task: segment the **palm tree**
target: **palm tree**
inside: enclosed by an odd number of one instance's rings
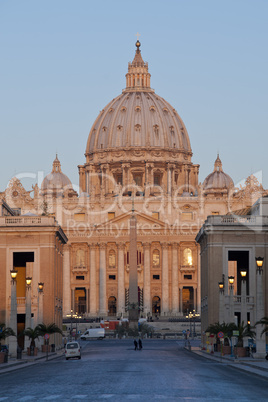
[[[45,336],[43,335],[47,334],[51,335],[52,334],[58,333],[62,335],[63,335],[62,330],[54,323],[49,324],[47,325],[43,323],[42,324],[38,324],[38,329],[41,336]],[[46,340],[45,344],[49,345],[49,340],[50,339]]]
[[[239,332],[237,344],[237,347],[243,347],[243,338],[245,337],[254,338],[256,334],[255,333],[252,328],[248,324],[244,325],[244,321],[242,321],[242,322],[240,325],[236,326],[235,330]]]
[[[35,349],[35,339],[36,339],[41,335],[39,326],[34,327],[36,328],[31,328],[29,327],[23,331],[23,334],[29,337],[30,340],[31,338],[31,342],[30,347],[34,347]]]
[[[256,321],[255,328],[257,324],[258,325],[263,325],[264,327],[261,333],[261,337],[264,333],[267,333],[268,331],[268,317],[263,317],[262,319],[257,322]]]
[[[1,342],[1,341],[6,339],[7,337],[12,336],[16,336],[16,335],[13,329],[9,327],[5,327],[5,324],[3,323],[1,324],[0,325],[0,344]]]
[[[224,345],[227,346],[230,344],[229,339],[232,335],[232,331],[236,329],[237,329],[235,324],[233,323],[226,323],[224,322],[220,324],[221,323],[217,322],[213,324],[210,324],[206,331],[206,332],[210,332],[210,333],[215,335],[216,337],[219,332],[223,332],[224,336]],[[217,342],[219,341],[217,338]]]

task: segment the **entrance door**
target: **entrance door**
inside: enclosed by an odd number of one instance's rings
[[[108,302],[108,315],[111,316],[116,316],[116,312],[117,308],[116,303],[116,298],[114,296],[110,296],[112,297],[109,297]]]
[[[75,291],[75,312],[79,314],[84,314],[86,311],[86,289],[84,288],[76,288]]]
[[[156,296],[154,296],[152,300],[152,313],[156,315],[159,314],[161,314],[161,301],[160,297]]]

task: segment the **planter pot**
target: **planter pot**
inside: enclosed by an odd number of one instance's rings
[[[231,354],[231,346],[227,346],[223,345],[223,352],[224,356],[226,354]]]
[[[42,345],[42,352],[44,353],[52,351],[51,350],[51,345]]]
[[[29,356],[33,355],[31,356],[37,356],[37,354],[38,348],[34,347],[36,348],[32,349],[29,347],[27,347],[27,355]]]
[[[0,364],[5,362],[5,352],[0,352]]]
[[[246,348],[244,347],[235,347],[234,350],[234,354],[239,357],[246,357]]]

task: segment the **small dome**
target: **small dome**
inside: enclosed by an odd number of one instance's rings
[[[56,157],[53,163],[53,165],[52,172],[45,177],[42,183],[41,188],[41,192],[43,193],[49,191],[62,191],[67,187],[71,188],[72,190],[72,184],[68,177],[64,174],[63,173],[62,174],[60,161],[58,159],[57,154]]]
[[[217,154],[217,158],[214,165],[214,171],[206,177],[206,178],[203,183],[204,190],[213,190],[224,189],[229,190],[227,189],[234,186],[234,185],[233,181],[229,175],[223,172],[222,166],[222,162]]]

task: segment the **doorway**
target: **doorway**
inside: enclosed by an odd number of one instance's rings
[[[116,316],[116,312],[117,308],[116,303],[116,298],[114,296],[110,296],[112,297],[109,297],[108,302],[108,315],[111,316]]]
[[[152,300],[152,313],[156,315],[159,314],[160,316],[161,312],[161,301],[160,297],[156,296],[154,296]]]

